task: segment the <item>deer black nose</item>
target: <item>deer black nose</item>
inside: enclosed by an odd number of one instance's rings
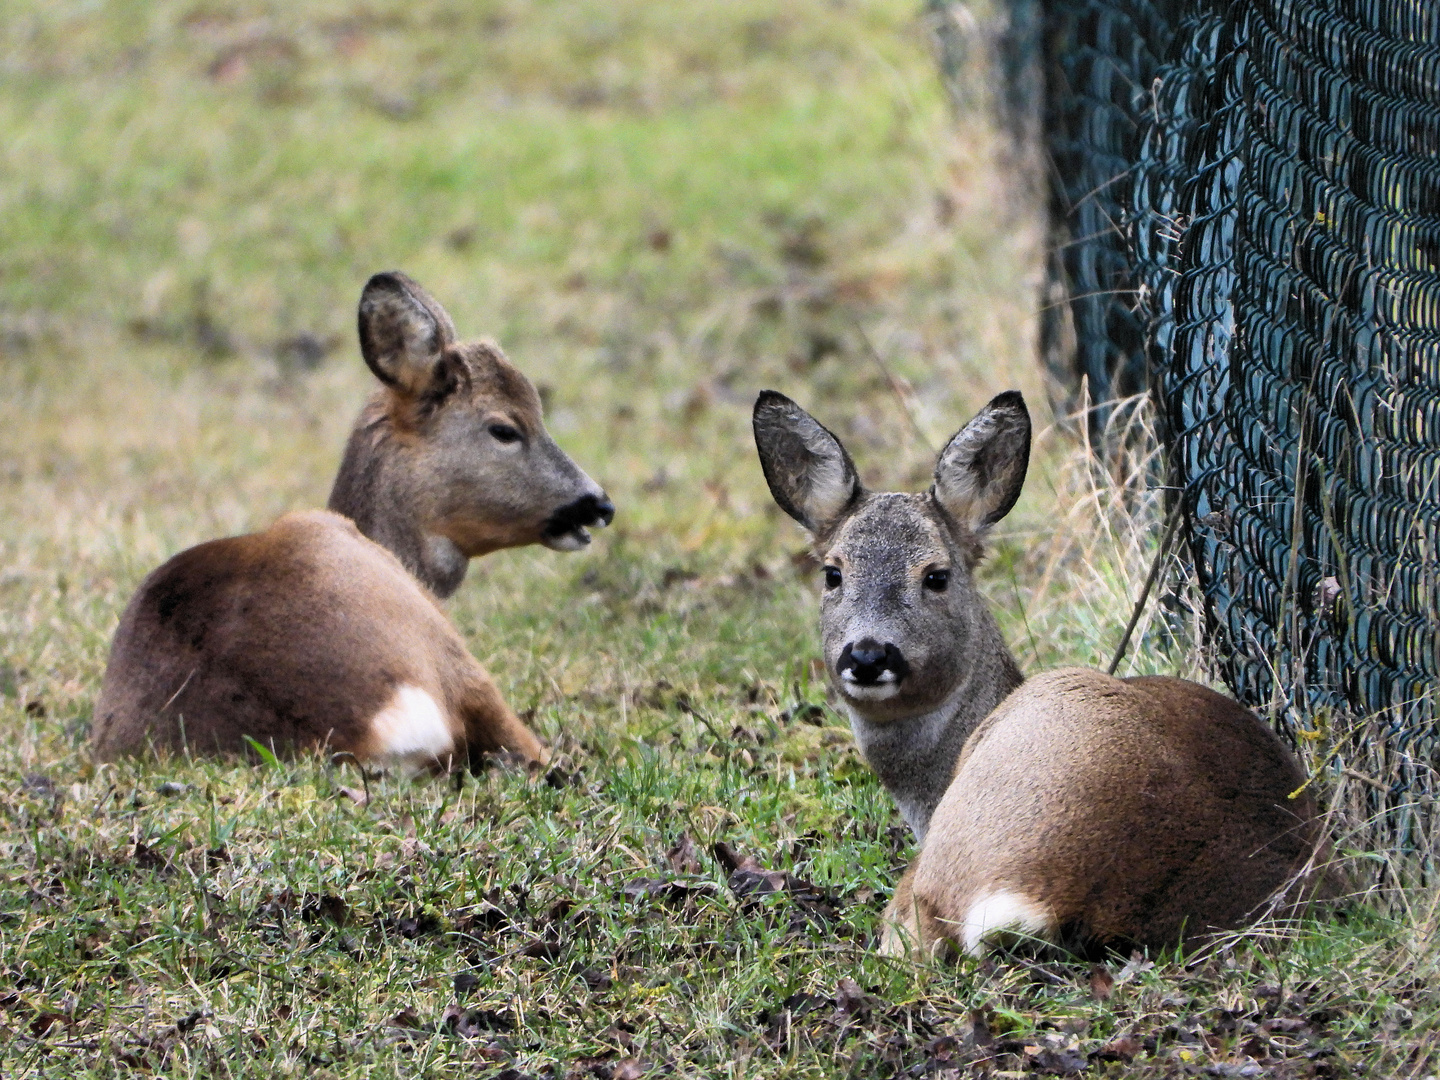
[[[856,666],[870,667],[879,666],[884,660],[887,648],[873,639],[867,638],[851,646],[850,650],[851,656]]]
[[[599,497],[586,496],[592,500],[592,511],[594,515],[593,524],[602,527],[608,526],[614,518],[615,508],[608,496],[602,493]]]
[[[605,493],[598,495],[588,494],[560,508],[551,515],[544,527],[546,536],[560,536],[588,526],[606,527],[613,519],[616,508]]]
[[[843,681],[866,686],[884,682],[899,682],[908,672],[908,665],[900,649],[892,643],[881,644],[873,638],[867,637],[845,646],[837,663],[837,673]]]

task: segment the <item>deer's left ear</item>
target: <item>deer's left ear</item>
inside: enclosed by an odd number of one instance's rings
[[[1020,493],[1027,471],[1032,426],[1023,398],[1017,390],[999,394],[949,441],[938,457],[932,491],[938,503],[960,523],[978,534],[1000,520],[1012,509]]]

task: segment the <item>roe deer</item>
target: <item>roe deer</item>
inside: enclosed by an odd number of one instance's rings
[[[754,432],[765,476],[776,502],[810,532],[824,575],[821,612],[824,658],[831,683],[847,709],[860,752],[891,793],[916,837],[918,852],[887,909],[882,947],[888,952],[933,951],[945,941],[977,955],[996,937],[1018,932],[1087,951],[1109,947],[1165,947],[1240,926],[1323,849],[1323,823],[1309,794],[1288,797],[1305,782],[1297,762],[1270,729],[1239,704],[1195,683],[1169,677],[1114,678],[1097,671],[1063,668],[1025,681],[975,583],[984,533],[1012,509],[1027,473],[1031,423],[1020,393],[1002,393],[952,438],[938,457],[932,488],[924,494],[868,492],[838,439],[786,397],[766,390],[754,406]]]
[[[289,753],[314,746],[418,769],[501,748],[537,760],[545,756],[539,741],[508,708],[486,671],[473,657],[436,602],[458,588],[471,557],[535,541],[565,551],[588,544],[587,526],[606,526],[615,512],[604,492],[554,442],[543,427],[540,400],[533,386],[491,342],[459,343],[449,316],[430,295],[402,273],[383,273],[369,279],[358,305],[362,357],[380,382],[351,434],[326,511],[289,513],[261,532],[205,543],[178,554],[147,577],[121,617],[95,712],[93,747],[101,760],[154,747],[212,752],[245,751],[247,737]]]

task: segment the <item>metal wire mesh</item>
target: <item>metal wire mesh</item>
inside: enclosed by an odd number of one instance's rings
[[[1352,717],[1381,714],[1382,745],[1363,748],[1387,789],[1378,808],[1392,808],[1429,789],[1437,745],[1436,691],[1440,678],[1440,126],[1440,3],[1427,0],[1044,0],[1045,141],[1054,165],[1050,275],[1066,302],[1048,300],[1041,338],[1049,368],[1103,401],[1150,386],[1157,395],[1170,468],[1185,512],[1189,547],[1224,676],[1241,701],[1272,707],[1291,736],[1332,723],[1353,733]]]
[[[1144,353],[1145,324],[1136,304],[1137,277],[1129,233],[1130,205],[1150,88],[1172,30],[1176,4],[1146,0],[1079,0],[1063,4],[1047,0],[1040,40],[1046,88],[1043,127],[1051,174],[1049,205],[1050,243],[1047,248],[1047,279],[1051,286],[1041,306],[1040,345],[1043,361],[1062,385],[1076,385],[1084,377],[1090,399],[1103,404],[1091,421],[1097,435],[1106,421],[1103,403],[1145,390],[1148,382]]]

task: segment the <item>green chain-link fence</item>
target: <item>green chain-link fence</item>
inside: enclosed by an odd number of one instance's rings
[[[1050,177],[1049,302],[1042,305],[1041,345],[1052,375],[1103,403],[1150,387],[1157,400],[1171,481],[1178,495],[1210,636],[1227,683],[1246,704],[1271,708],[1290,735],[1328,725],[1337,757],[1370,775],[1370,809],[1390,812],[1388,832],[1404,835],[1409,808],[1430,803],[1437,746],[1436,691],[1440,676],[1440,2],[1429,0],[1011,0],[1004,69],[1023,113],[1025,56],[1043,73],[1043,137]]]

